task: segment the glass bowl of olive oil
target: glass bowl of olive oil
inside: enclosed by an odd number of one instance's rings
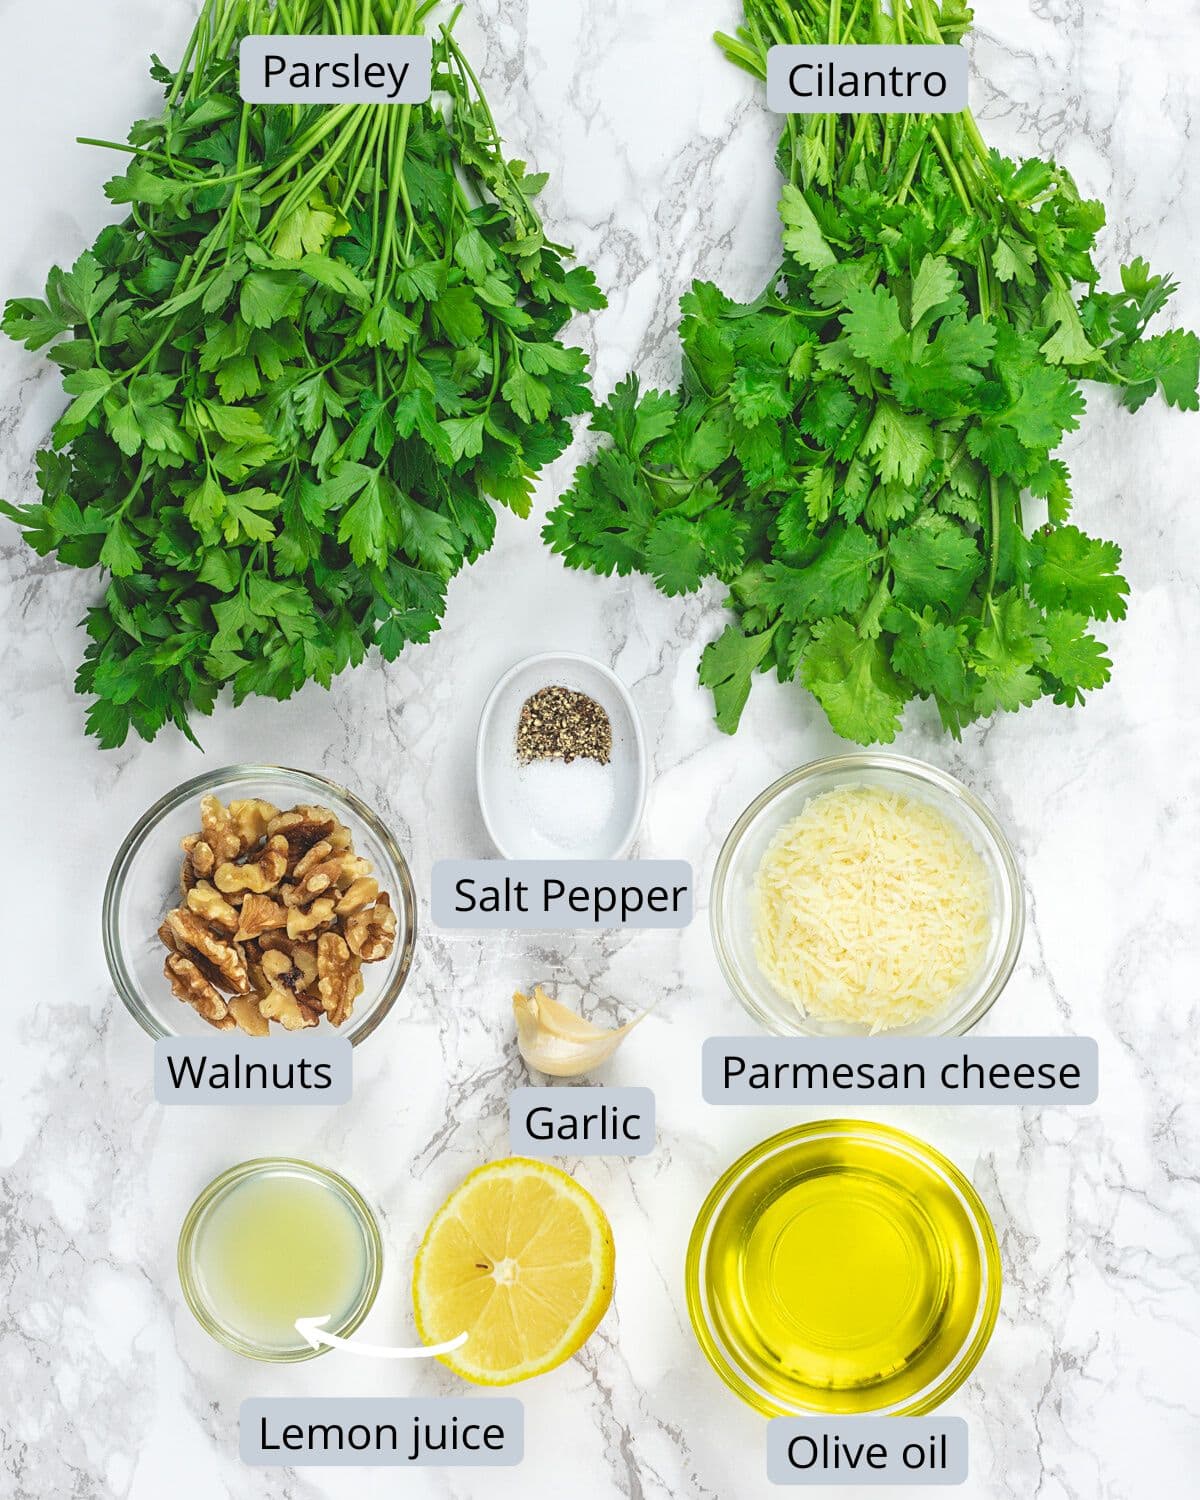
[[[314,1348],[295,1327],[297,1318],[328,1318],[327,1332],[346,1338],[366,1319],[378,1292],[382,1270],[382,1243],[374,1213],[353,1186],[338,1174],[306,1162],[285,1158],[260,1158],[237,1165],[214,1179],[195,1200],[180,1231],[177,1266],[185,1300],[200,1325],[217,1341],[245,1357],[271,1362],[295,1362],[315,1357],[328,1347]]]
[[[1001,1273],[996,1234],[983,1203],[959,1169],[930,1146],[899,1130],[860,1120],[826,1120],[797,1127],[762,1142],[724,1172],[701,1208],[688,1247],[686,1279],[689,1314],[700,1346],[721,1379],[749,1405],[770,1416],[855,1415],[918,1415],[934,1409],[966,1380],[988,1344],[999,1308]]]

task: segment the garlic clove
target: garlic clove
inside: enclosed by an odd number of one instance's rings
[[[529,1068],[556,1077],[578,1077],[600,1066],[614,1054],[627,1034],[644,1018],[644,1014],[616,1029],[596,1026],[562,1003],[547,995],[539,984],[530,996],[517,991],[513,997],[519,1052]]]

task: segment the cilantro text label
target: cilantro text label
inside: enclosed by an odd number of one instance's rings
[[[796,114],[859,113],[933,114],[956,113],[968,107],[968,54],[959,46],[858,45],[838,46],[783,45],[770,48],[768,55],[768,105],[775,112]]]

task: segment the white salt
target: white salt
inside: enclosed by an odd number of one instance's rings
[[[558,760],[542,760],[520,767],[517,784],[522,805],[529,818],[531,831],[547,843],[566,853],[585,852],[598,838],[612,818],[615,806],[615,780],[611,764],[606,766],[589,759],[576,759],[569,763]]]

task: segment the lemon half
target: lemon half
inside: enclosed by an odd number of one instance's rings
[[[615,1259],[610,1223],[595,1200],[565,1172],[544,1162],[515,1157],[478,1168],[452,1193],[430,1222],[415,1260],[413,1290],[416,1323],[423,1342],[441,1344],[467,1331],[467,1343],[439,1358],[461,1377],[478,1384],[506,1385],[549,1371],[578,1351],[597,1326],[612,1300]]]

